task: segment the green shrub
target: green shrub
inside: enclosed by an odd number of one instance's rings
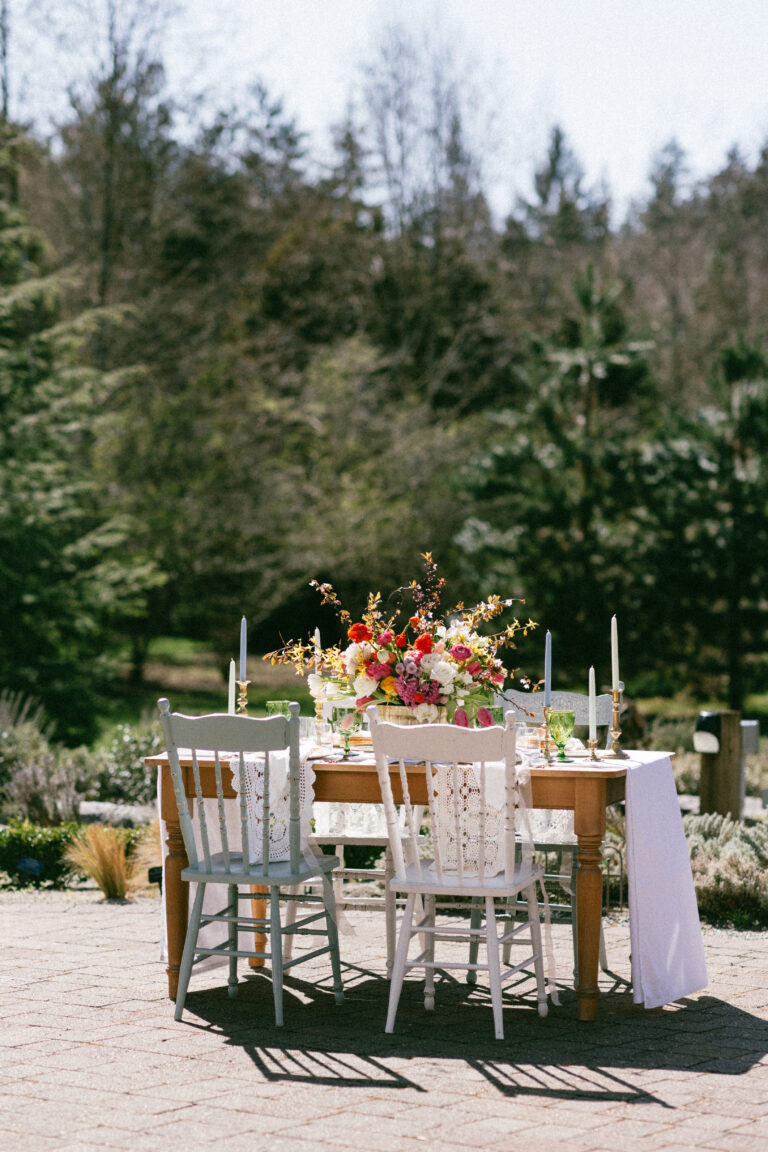
[[[714,813],[700,816],[688,815],[683,820],[689,849],[700,918],[713,923],[745,928],[768,926],[768,823],[748,825]]]
[[[156,798],[156,769],[147,771],[143,762],[144,758],[163,750],[163,740],[157,724],[148,722],[137,725],[122,724],[118,726],[109,745],[98,754],[96,789],[99,800],[121,803],[148,804]]]
[[[78,832],[78,825],[70,821],[53,827],[44,827],[25,821],[14,821],[6,828],[0,830],[0,872],[7,874],[11,886],[18,887],[47,885],[57,887],[64,886],[71,870],[64,860],[64,853]]]
[[[14,821],[8,827],[0,829],[0,872],[7,876],[6,886],[17,887],[35,886],[64,887],[73,875],[72,867],[65,861],[65,854],[76,838],[82,836],[83,826],[70,821],[51,827],[37,825],[28,821]],[[129,856],[134,852],[144,833],[144,829],[115,829],[116,833],[124,842]]]

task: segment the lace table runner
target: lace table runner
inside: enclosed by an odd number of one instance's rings
[[[269,753],[269,776],[270,794],[269,817],[269,860],[274,862],[288,860],[290,856],[289,836],[290,806],[288,763],[289,754],[287,750]],[[265,766],[265,754],[253,753],[244,755],[245,798],[246,804],[249,851],[249,861],[256,864],[262,862],[263,836],[263,801]],[[300,810],[300,849],[304,854],[308,849],[314,794],[315,773],[308,755],[309,746],[300,750],[299,794]],[[241,783],[239,755],[233,755],[230,761],[233,789],[240,796]]]

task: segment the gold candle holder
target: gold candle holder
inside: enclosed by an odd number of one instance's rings
[[[598,758],[596,750],[597,746],[597,739],[589,739],[587,741],[590,753],[589,759],[592,761],[597,761]]]
[[[246,680],[236,682],[238,690],[236,714],[244,715],[248,715],[248,698],[247,691],[250,681]]]
[[[612,696],[612,719],[610,733],[612,740],[611,747],[609,755],[614,758],[625,759],[629,758],[627,754],[620,748],[619,739],[621,733],[619,717],[619,713],[621,694],[620,689],[613,689],[611,694]]]
[[[552,710],[551,706],[545,705],[543,711],[545,730],[544,755],[547,762],[551,763],[552,751],[550,741],[550,737],[549,722]]]

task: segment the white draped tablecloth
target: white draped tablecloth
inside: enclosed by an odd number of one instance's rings
[[[702,936],[688,851],[669,753],[633,752],[626,764],[626,852],[629,904],[633,999],[650,1010],[702,990],[708,983]]]

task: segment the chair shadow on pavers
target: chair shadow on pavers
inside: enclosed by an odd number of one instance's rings
[[[344,964],[345,1004],[337,1007],[331,987],[285,976],[285,997],[301,1001],[301,1011],[286,1012],[286,1027],[275,1029],[266,1013],[272,989],[267,978],[251,975],[243,982],[239,1007],[231,1003],[222,987],[188,994],[189,1024],[220,1032],[224,1044],[246,1053],[259,1075],[270,1082],[321,1083],[339,1087],[429,1091],[434,1081],[429,1075],[420,1081],[419,1060],[432,1069],[443,1058],[452,1076],[459,1060],[508,1098],[561,1101],[587,1099],[630,1103],[653,1102],[672,1109],[676,1104],[665,1101],[663,1084],[653,1092],[630,1081],[633,1071],[666,1070],[739,1077],[754,1068],[768,1054],[768,1022],[706,994],[649,1013],[633,1005],[631,992],[619,991],[602,997],[599,1020],[586,1024],[576,1019],[576,997],[572,989],[561,988],[562,1007],[541,1020],[530,997],[531,987],[505,990],[505,1010],[511,1017],[510,1041],[494,1041],[487,1028],[490,990],[439,972],[439,1008],[425,1016],[420,987],[403,990],[396,1034],[385,1034],[379,1025],[386,1015],[390,984],[378,972]],[[456,1030],[456,1011],[461,1009],[462,1029]],[[403,1057],[414,1063],[403,1067]]]

